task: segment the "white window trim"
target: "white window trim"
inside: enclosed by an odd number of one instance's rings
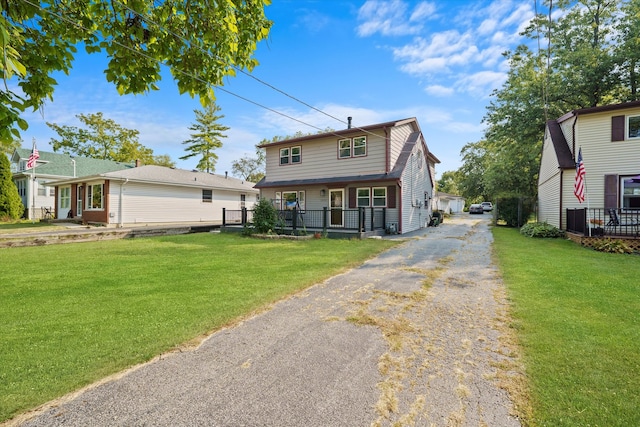
[[[365,136],[360,136],[358,137],[354,137],[352,140],[352,147],[353,145],[352,153],[353,157],[363,157],[367,155],[367,137]],[[363,140],[364,142],[363,146],[364,148],[364,153],[362,154],[356,154],[356,140]],[[363,147],[359,147],[357,148],[361,148]]]
[[[388,203],[387,198],[387,188],[385,187],[373,187],[372,192],[372,206],[375,208],[387,207]],[[375,199],[382,199],[382,197],[380,196],[375,197],[375,190],[383,190],[384,192],[384,204],[382,205],[376,205],[375,201],[377,200]]]
[[[201,201],[203,203],[213,203],[213,190],[211,189],[202,189],[201,198],[202,196]],[[209,199],[205,198],[205,191],[211,192],[210,193],[210,197]]]
[[[296,164],[301,163],[301,146],[292,146],[294,147],[290,147],[290,164]],[[298,149],[298,154],[296,155],[292,154],[295,149]],[[298,156],[298,160],[296,161],[294,161],[294,156]]]
[[[347,138],[346,139],[342,139],[338,140],[338,158],[341,159],[351,158],[352,156],[352,143],[351,139]],[[343,150],[341,142],[349,142],[349,146],[348,148],[349,152],[349,156],[343,156],[342,153]],[[343,149],[346,150],[346,148]]]
[[[59,191],[60,193],[60,209],[70,209],[71,207],[71,187],[61,187]]]
[[[280,148],[279,153],[279,165],[281,166],[288,165],[290,162],[290,148],[288,147],[286,148]],[[286,152],[285,156],[282,152]],[[285,161],[283,164],[283,159],[285,159]]]
[[[639,139],[640,137],[640,115],[634,115],[630,116],[626,116],[626,138],[629,139]],[[635,119],[634,118],[638,120],[638,126],[637,135],[635,136],[631,136],[630,134],[631,130],[630,127],[630,123],[631,119]]]
[[[286,166],[294,164],[298,164],[302,162],[302,150],[301,146],[293,146],[289,147],[279,148],[279,166]],[[299,153],[294,155],[293,152],[296,148]],[[294,157],[299,158],[294,162]],[[283,152],[287,153],[283,155]],[[285,161],[283,164],[283,159]]]
[[[86,211],[100,211],[104,210],[104,183],[97,183],[93,184],[87,184],[87,206],[83,209]],[[101,189],[100,192],[101,198],[100,203],[100,207],[93,207],[93,188],[99,185]]]
[[[361,187],[356,189],[356,206],[357,208],[364,207],[371,207],[372,199],[372,191],[370,187]],[[361,189],[362,191],[366,190],[368,194],[367,197],[367,204],[365,205],[361,205],[360,203],[360,199],[365,197],[360,197],[360,193]]]

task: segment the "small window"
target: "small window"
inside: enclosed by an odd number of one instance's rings
[[[69,187],[63,187],[61,188],[60,189],[60,208],[63,209],[69,209],[70,207],[71,195],[71,188]]]
[[[39,182],[37,192],[38,196],[46,196],[47,194],[46,187],[44,186],[44,182]]]
[[[49,189],[49,196],[54,197],[55,195],[55,187],[48,187]]]
[[[338,140],[339,150],[339,158],[347,158],[351,157],[351,140],[349,139]]]
[[[299,147],[292,147],[291,150],[291,163],[300,163],[301,161],[301,147],[297,146]]]
[[[289,148],[284,148],[280,149],[280,165],[284,165],[289,164]]]
[[[387,205],[386,198],[387,189],[385,187],[382,187],[378,188],[374,188],[373,191],[373,206],[376,207],[384,207]]]
[[[211,189],[202,189],[202,202],[205,203],[212,203],[213,198],[212,191]]]
[[[305,211],[306,210],[306,206],[305,195],[306,197],[305,191],[299,191],[298,194],[298,202],[299,208],[301,211]]]
[[[621,177],[622,185],[622,204],[623,208],[628,209],[640,209],[640,175],[629,177]]]
[[[369,207],[370,205],[370,189],[368,188],[358,188],[357,191],[357,207]]]
[[[103,184],[94,184],[88,186],[88,209],[99,210],[103,209]]]
[[[640,116],[632,116],[628,117],[628,137],[629,139],[640,138]]]
[[[275,208],[279,210],[280,208],[281,210],[281,192],[276,192],[275,194],[275,198],[273,202]]]
[[[297,192],[284,192],[282,193],[283,197],[283,209],[291,210],[295,208],[297,209]]]
[[[366,138],[367,137],[363,136],[361,137],[357,137],[353,139],[353,155],[354,157],[361,156],[365,156],[366,154]]]

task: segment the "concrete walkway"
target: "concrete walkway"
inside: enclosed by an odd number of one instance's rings
[[[501,319],[505,306],[501,284],[490,258],[491,234],[487,217],[462,214],[438,227],[422,230],[398,247],[388,251],[357,268],[330,279],[277,304],[272,309],[210,336],[197,349],[169,354],[46,406],[27,420],[13,420],[23,426],[379,426],[520,426],[518,419],[511,415],[512,405],[506,392],[497,386],[497,364],[510,362],[500,339]]]

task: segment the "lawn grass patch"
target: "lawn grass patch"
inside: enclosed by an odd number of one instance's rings
[[[54,230],[65,229],[64,227],[50,223],[42,221],[20,220],[21,221],[7,222],[0,222],[0,234],[28,233],[32,233],[44,231],[49,231]]]
[[[495,238],[494,249],[512,304],[513,326],[516,330],[524,355],[524,360],[531,387],[533,411],[532,425],[549,426],[621,426],[640,425],[640,271],[640,258],[636,255],[607,254],[587,249],[566,240],[556,239],[532,239],[520,235],[517,230],[495,227],[493,233]]]
[[[356,265],[399,242],[375,239],[355,240],[316,239],[302,241],[250,239],[233,234],[201,234],[82,243],[77,244],[1,249],[0,257],[0,421],[4,420],[133,365],[143,362],[239,319],[293,293]]]

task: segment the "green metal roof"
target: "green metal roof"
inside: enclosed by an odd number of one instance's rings
[[[72,160],[75,160],[75,176],[79,177],[121,170],[135,167],[135,163],[116,162],[114,161],[83,157],[73,157],[68,154],[51,152],[39,151],[39,158],[34,172],[39,175],[47,175],[63,177],[74,177],[74,165]],[[20,160],[27,160],[31,153],[31,149],[17,148],[12,157],[12,162],[17,162]],[[26,174],[31,173],[31,169],[19,172]]]

